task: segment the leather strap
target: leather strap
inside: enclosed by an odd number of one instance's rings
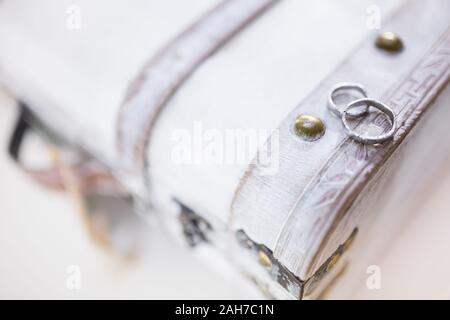
[[[129,87],[118,117],[117,130],[118,148],[122,165],[122,169],[126,174],[131,173],[132,176],[145,176],[146,157],[145,153],[152,129],[162,109],[174,93],[191,74],[210,56],[220,48],[231,38],[260,14],[278,0],[226,0],[203,16],[189,28],[177,37],[173,41],[146,64],[136,79]]]
[[[10,156],[26,174],[32,178],[36,182],[50,189],[61,191],[66,189],[60,170],[57,166],[52,166],[48,168],[42,169],[31,168],[21,161],[21,153],[24,139],[31,128],[31,124],[34,118],[26,106],[22,102],[19,106],[20,112],[9,143],[8,152]],[[123,192],[112,175],[110,170],[91,157],[73,164],[69,166],[77,180],[81,192],[85,194],[97,193],[108,194],[118,194]]]
[[[415,125],[437,95],[446,85],[450,77],[450,28],[432,49],[415,67],[405,80],[396,89],[394,93],[387,94],[382,100],[394,109],[399,120],[399,127],[392,141],[380,147],[369,145],[364,145],[348,138],[335,150],[330,158],[301,196],[296,207],[286,221],[278,239],[274,253],[276,258],[297,273],[304,274],[319,267],[321,263],[328,257],[324,253],[319,260],[313,255],[295,256],[286,253],[298,252],[318,249],[312,238],[306,232],[300,235],[295,231],[302,223],[302,213],[314,211],[315,221],[311,221],[311,231],[315,225],[316,230],[321,230],[320,225],[333,227],[334,221],[344,214],[346,209],[350,207],[371,178],[376,174],[386,160],[398,147]],[[358,126],[366,127],[375,126],[385,130],[389,128],[386,118],[377,113],[363,120]],[[313,265],[314,259],[318,261]],[[324,243],[328,240],[324,237]]]
[[[260,174],[265,169],[255,165],[250,165],[239,186],[232,204],[231,226],[235,229],[242,229],[255,241],[265,245],[274,252],[275,258],[301,279],[308,279],[350,233],[354,226],[348,226],[348,234],[334,237],[335,243],[327,243],[336,225],[368,182],[397,148],[420,117],[447,82],[450,68],[449,30],[450,6],[449,1],[436,1],[425,8],[420,0],[407,3],[383,28],[398,34],[404,39],[405,47],[402,52],[395,53],[383,52],[375,46],[376,33],[371,36],[303,101],[291,112],[278,128],[279,140],[279,171],[273,175]],[[394,110],[399,119],[399,127],[392,142],[377,147],[360,144],[348,139],[343,130],[339,119],[330,114],[326,106],[327,95],[336,83],[345,81],[361,83],[368,90],[370,95],[390,105]],[[311,114],[324,119],[328,129],[321,139],[314,142],[304,141],[296,136],[292,128],[298,114]],[[372,127],[385,128],[384,118],[370,116],[361,123],[362,128]]]

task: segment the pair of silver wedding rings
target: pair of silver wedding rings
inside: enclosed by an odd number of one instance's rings
[[[338,83],[330,92],[328,99],[328,108],[332,113],[341,119],[345,133],[351,138],[359,142],[366,144],[379,144],[384,142],[393,138],[397,128],[397,122],[396,115],[390,107],[379,101],[369,98],[366,90],[362,85],[354,83]],[[362,117],[368,114],[370,107],[374,107],[386,115],[390,121],[390,126],[388,131],[381,134],[372,136],[368,135],[364,135],[359,133],[350,127],[349,120]],[[335,102],[335,94],[344,90],[355,91],[359,92],[364,97],[350,102],[343,110],[339,109]]]

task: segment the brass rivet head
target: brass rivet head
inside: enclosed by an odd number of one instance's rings
[[[314,141],[320,138],[324,135],[325,131],[325,126],[321,119],[317,117],[309,115],[298,115],[295,121],[295,129],[296,133],[304,139],[308,141]]]
[[[402,41],[399,36],[392,32],[380,32],[376,40],[376,46],[381,49],[392,52],[399,51],[403,48],[403,44]]]
[[[261,251],[259,251],[258,254],[259,263],[263,266],[267,268],[270,268],[272,265],[272,263],[270,259],[265,252]]]

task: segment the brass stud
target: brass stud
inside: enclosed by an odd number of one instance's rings
[[[270,268],[272,265],[272,263],[270,259],[266,253],[260,250],[258,253],[259,263],[263,266],[267,268]]]
[[[400,51],[403,47],[403,45],[402,41],[398,35],[392,32],[380,32],[376,40],[376,46],[381,49],[392,52]]]
[[[321,119],[317,117],[310,115],[298,115],[295,121],[295,129],[296,133],[304,139],[308,141],[314,141],[320,139],[324,135],[325,131],[325,126]]]

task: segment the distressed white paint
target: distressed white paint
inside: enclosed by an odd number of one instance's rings
[[[150,164],[150,176],[156,188],[161,185],[192,208],[224,227],[229,220],[231,200],[247,165],[225,166],[175,166],[171,160],[171,134],[174,129],[191,128],[194,121],[201,120],[206,128],[275,128],[298,103],[367,35],[365,10],[370,1],[347,1],[347,5],[333,1],[313,2],[286,0],[246,29],[224,48],[205,63],[173,97],[156,125],[148,153]],[[3,1],[0,5],[0,78],[7,87],[43,115],[46,121],[63,135],[86,146],[91,152],[112,165],[116,164],[115,126],[117,114],[128,84],[148,58],[212,4],[208,1],[181,1],[137,2],[133,7],[127,2],[110,3],[106,1],[82,2],[82,28],[75,32],[66,29],[64,23],[65,1],[49,2],[48,10],[42,10],[43,3],[36,4],[40,9],[33,8],[31,1]],[[281,181],[273,198],[251,200],[249,205],[243,209],[239,224],[257,241],[264,243],[273,250],[279,232],[301,192],[323,163],[332,148],[343,137],[337,124],[319,104],[309,106],[308,110],[326,119],[328,130],[322,141],[327,147],[316,147],[318,153],[303,153],[304,157],[290,159],[299,166],[290,169],[295,180],[295,191]],[[376,95],[381,95],[397,78],[374,83],[368,89]],[[399,2],[380,1],[383,14],[387,16]],[[357,78],[363,64],[372,72],[370,64],[361,61],[348,76]],[[269,180],[259,188],[247,193],[250,198],[273,182]],[[128,13],[133,16],[132,22],[120,23],[120,19]]]

